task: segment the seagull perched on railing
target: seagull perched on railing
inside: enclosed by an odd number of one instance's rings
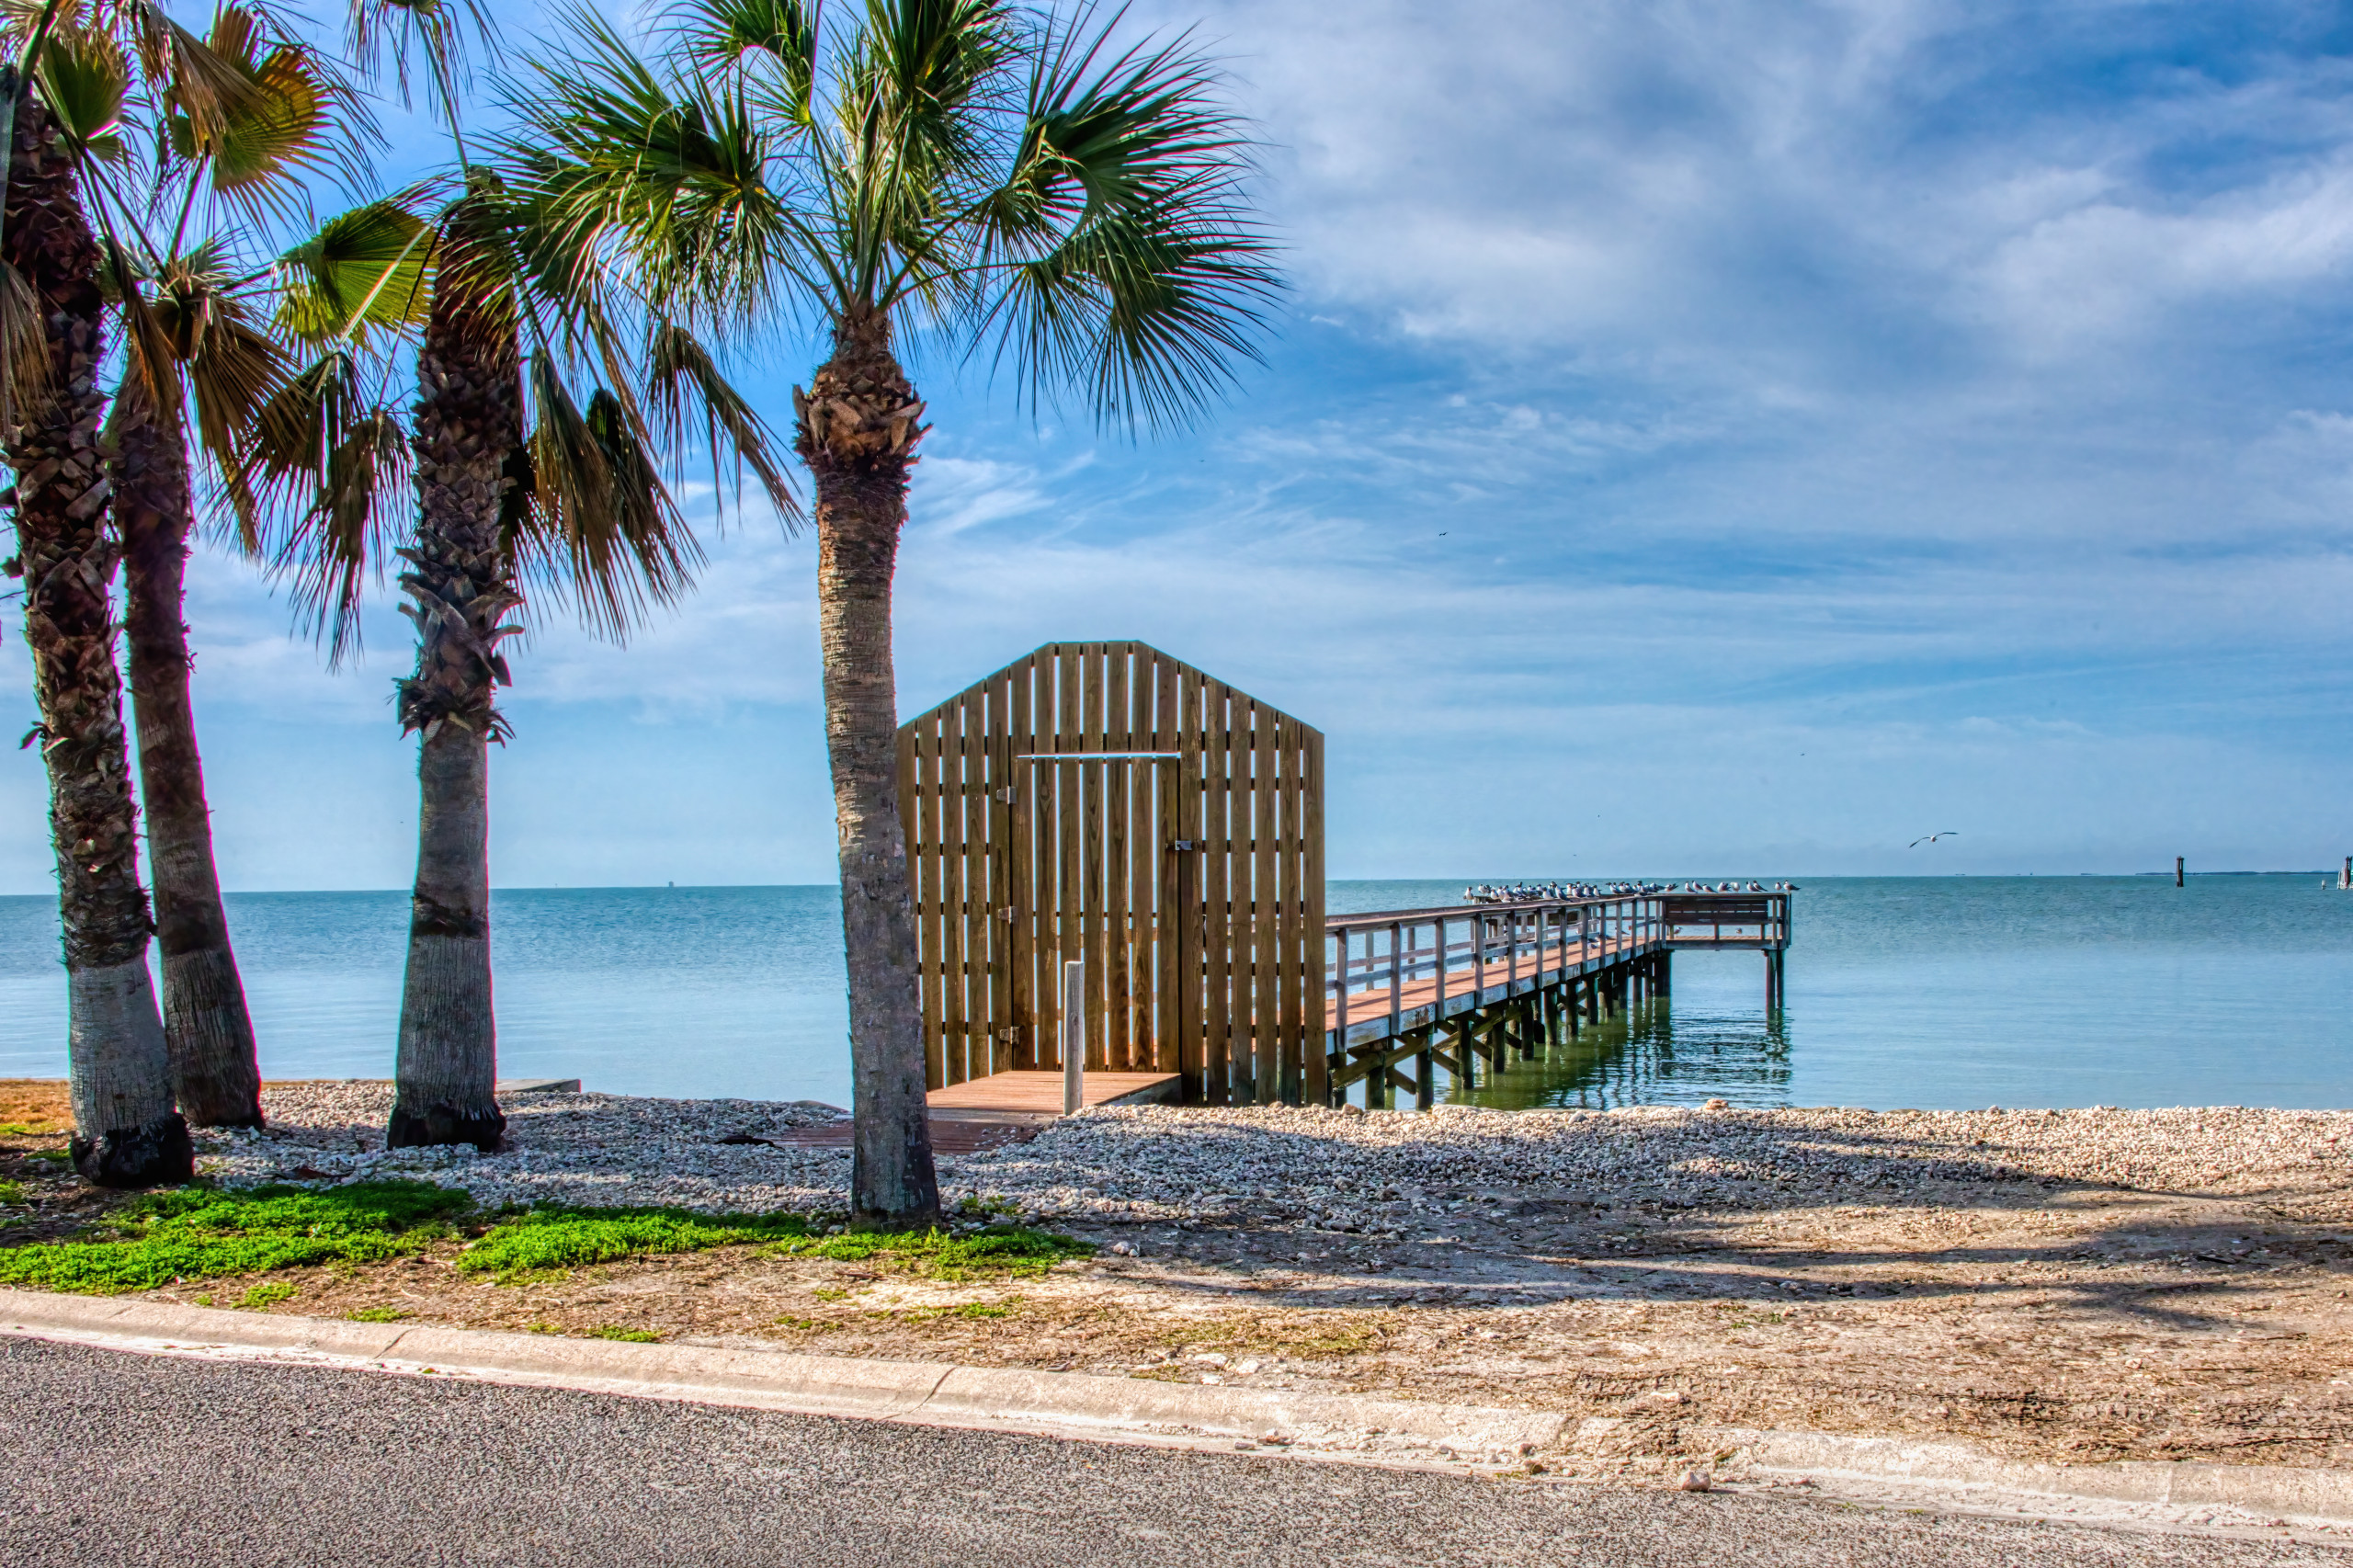
[[[1933,843],[1945,836],[1958,836],[1958,830],[1946,830],[1925,835],[1913,841],[1907,847],[1915,847],[1922,843]]]

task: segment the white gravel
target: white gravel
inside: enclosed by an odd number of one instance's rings
[[[199,1172],[233,1187],[277,1182],[335,1182],[401,1177],[468,1189],[483,1205],[556,1203],[616,1207],[674,1206],[717,1211],[839,1210],[847,1202],[847,1151],[722,1143],[726,1136],[769,1138],[793,1128],[835,1122],[844,1114],[835,1108],[808,1101],[684,1100],[593,1094],[533,1093],[501,1102],[508,1121],[506,1147],[486,1156],[470,1145],[386,1151],[382,1140],[393,1092],[387,1083],[360,1081],[276,1085],[266,1089],[264,1131],[198,1131]]]
[[[969,1195],[1034,1217],[1103,1223],[1295,1220],[1377,1236],[1444,1220],[1504,1220],[1514,1205],[1596,1201],[1739,1210],[1833,1204],[1966,1202],[1990,1182],[2225,1191],[2353,1177],[2353,1113],[2239,1108],[1915,1111],[1636,1108],[1509,1112],[1452,1107],[1424,1113],[1267,1108],[1224,1109],[1148,1107],[1096,1110],[1050,1126],[1036,1141],[940,1161],[942,1194],[951,1203]],[[267,1091],[266,1133],[199,1132],[203,1171],[231,1185],[407,1176],[470,1189],[482,1203],[669,1204],[712,1210],[837,1210],[847,1205],[848,1151],[719,1142],[838,1119],[840,1111],[811,1102],[665,1099],[590,1094],[519,1096],[507,1103],[509,1145],[494,1156],[461,1149],[383,1151],[389,1085],[289,1085]]]

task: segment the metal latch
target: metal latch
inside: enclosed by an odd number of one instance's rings
[[[1170,848],[1176,852],[1186,853],[1198,851],[1202,847],[1199,841],[1189,839],[1179,839],[1171,842]]]

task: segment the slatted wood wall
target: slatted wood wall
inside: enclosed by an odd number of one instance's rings
[[[899,783],[918,932],[929,1083],[935,1087],[1010,1069],[1060,1067],[1060,963],[1075,957],[1086,965],[1083,1016],[1089,1068],[1179,1073],[1189,1102],[1323,1101],[1328,1091],[1324,1043],[1323,735],[1312,727],[1143,643],[1050,643],[900,727]]]

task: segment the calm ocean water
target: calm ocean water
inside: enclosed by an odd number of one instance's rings
[[[1516,1069],[1480,1100],[1508,1105],[1693,1102],[1718,1095],[1740,1104],[1922,1107],[2240,1104],[2288,1107],[2353,1107],[2353,895],[2325,888],[2318,873],[2256,876],[2106,878],[1800,879],[1785,1014],[1768,1026],[1756,954],[1679,955],[1672,1004],[1589,1035],[1577,1049]],[[604,1091],[848,1100],[838,906],[831,887],[500,891],[493,903],[502,1074],[577,1076]],[[389,1076],[405,938],[403,892],[231,894],[228,908],[269,1076]],[[0,897],[0,1077],[63,1074],[64,992],[51,899]],[[1463,881],[1336,882],[1328,899],[1335,913],[1453,903]]]

